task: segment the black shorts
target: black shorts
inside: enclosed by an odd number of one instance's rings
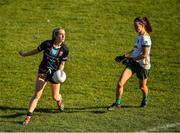
[[[45,70],[39,69],[38,72],[38,78],[40,78],[46,81],[50,81],[48,82],[55,84],[59,84],[55,82],[54,82],[52,78],[54,72],[49,73],[47,70]]]
[[[138,78],[139,79],[143,80],[148,78],[149,74],[149,71],[151,71],[143,68],[143,66],[142,68],[138,62],[130,60],[127,60],[122,63],[127,66],[125,67],[129,69],[134,73],[136,73],[136,74]]]

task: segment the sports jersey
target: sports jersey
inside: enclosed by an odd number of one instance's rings
[[[145,69],[150,69],[151,66],[150,61],[150,57],[151,43],[151,39],[149,35],[145,34],[143,35],[139,35],[136,37],[135,44],[133,50],[132,54],[131,52],[131,57],[134,58],[135,58],[143,54],[143,47],[149,48],[148,49],[148,57],[140,60],[138,60],[138,63]]]
[[[66,61],[68,59],[68,55],[69,51],[65,44],[63,42],[58,48],[53,46],[54,44],[55,43],[51,40],[49,40],[42,42],[37,48],[38,52],[43,51],[43,58],[39,66],[39,72],[42,73],[47,73],[47,71],[51,71],[53,72],[59,69],[59,67],[62,61]]]

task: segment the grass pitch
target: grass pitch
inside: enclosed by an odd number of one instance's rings
[[[67,132],[71,131],[78,132],[109,132],[132,131],[180,131],[180,102],[180,92],[179,88],[180,78],[180,57],[179,38],[180,30],[179,17],[180,2],[177,0],[146,0],[142,1],[134,0],[77,0],[79,1],[71,0],[33,0],[29,1],[19,0],[1,0],[0,3],[0,89],[0,132],[6,132],[10,131],[17,132],[34,132],[38,131],[55,132]],[[55,113],[56,103],[52,100],[49,85],[46,86],[42,97],[35,111],[30,124],[24,128],[21,124],[27,111],[27,105],[34,91],[34,83],[36,78],[37,70],[42,54],[24,58],[20,57],[16,52],[20,50],[29,50],[36,47],[43,40],[50,39],[52,29],[58,26],[66,27],[66,41],[70,50],[69,60],[66,64],[65,69],[67,76],[67,81],[61,87],[61,92],[63,96],[65,104],[65,113]],[[138,87],[138,81],[136,77],[129,80],[126,85],[123,97],[123,102],[124,108],[111,112],[106,109],[114,100],[116,83],[124,67],[123,65],[114,62],[114,56],[122,54],[128,51],[133,47],[135,34],[133,27],[133,19],[137,16],[147,16],[153,26],[151,57],[152,68],[150,74],[148,86],[149,90],[150,102],[148,108],[142,109],[138,107],[141,100],[141,93]]]

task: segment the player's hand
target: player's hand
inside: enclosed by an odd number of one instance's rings
[[[126,58],[124,54],[123,56],[116,56],[115,60],[116,62],[120,62]]]
[[[129,58],[129,62],[134,63],[137,61],[132,58]]]

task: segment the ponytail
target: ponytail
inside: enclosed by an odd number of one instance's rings
[[[145,23],[145,27],[146,31],[150,34],[152,32],[152,28],[150,23],[147,17],[143,17],[142,19],[142,23],[143,21]]]

